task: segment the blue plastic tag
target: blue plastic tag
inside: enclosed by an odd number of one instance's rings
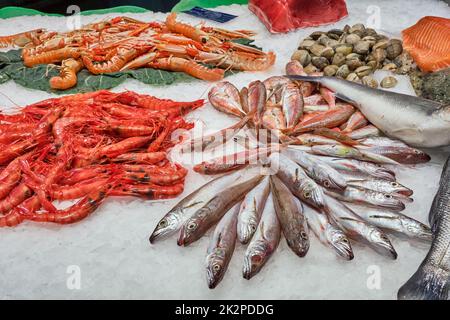
[[[230,14],[210,10],[198,7],[194,7],[194,8],[183,12],[200,18],[203,18],[211,20],[218,22],[223,23],[227,22],[237,17],[237,16]]]

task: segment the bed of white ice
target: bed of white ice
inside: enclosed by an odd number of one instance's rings
[[[313,239],[308,255],[301,260],[289,250],[284,240],[270,261],[256,277],[249,281],[242,278],[241,274],[244,246],[238,245],[224,280],[214,291],[206,287],[203,265],[208,240],[207,236],[187,248],[177,247],[175,237],[149,246],[148,237],[161,217],[181,198],[205,183],[209,178],[191,173],[187,176],[185,193],[176,200],[152,202],[134,199],[110,199],[90,217],[80,223],[64,226],[26,222],[15,228],[0,229],[0,299],[30,298],[89,299],[93,298],[196,299],[306,299],[310,298],[327,299],[391,299],[396,297],[397,290],[415,270],[427,252],[427,245],[417,244],[393,237],[393,243],[400,255],[395,262],[378,255],[366,247],[354,244],[355,258],[352,262],[341,261],[329,250]],[[258,31],[255,44],[277,53],[277,65],[265,72],[236,74],[227,79],[239,87],[253,80],[283,73],[285,64],[301,39],[313,31],[339,27],[349,24],[374,22],[379,17],[379,29],[398,35],[401,30],[411,25],[424,15],[450,16],[450,8],[442,1],[412,0],[406,1],[394,0],[374,1],[348,0],[349,16],[332,26],[303,29],[290,34],[270,35],[256,18],[243,6],[222,7],[217,10],[240,15],[237,19],[225,24],[224,28],[244,28]],[[404,212],[425,222],[444,160],[449,150],[432,151],[432,160],[429,164],[397,170],[399,181],[415,190],[414,202]],[[130,90],[180,100],[191,100],[205,97],[210,84],[201,81],[165,87],[152,87],[133,80],[129,80],[113,91]],[[34,16],[0,20],[0,34],[5,35],[40,27],[56,30],[66,30],[66,18]],[[26,89],[11,81],[0,85],[0,104],[4,110],[12,106],[10,99],[20,106],[51,97],[48,93]],[[207,105],[189,116],[205,123],[208,132],[224,127],[236,121]],[[73,271],[77,266],[81,272],[81,288],[76,290],[66,284]],[[144,20],[164,20],[164,14],[157,13],[129,15]],[[82,24],[107,17],[103,16],[82,17]],[[198,24],[198,19],[185,15],[179,15],[182,20]],[[407,80],[397,88],[408,92]],[[380,281],[373,281],[376,276]]]

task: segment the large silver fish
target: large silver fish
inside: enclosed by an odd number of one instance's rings
[[[330,77],[292,76],[286,76],[294,80],[309,81],[315,83],[319,83],[335,92],[336,97],[351,103],[358,107],[368,120],[387,135],[394,138],[397,138],[413,146],[422,147],[437,147],[450,145],[450,105],[443,105],[433,101],[398,93],[370,88],[370,87],[341,79]]]
[[[314,233],[321,243],[328,247],[333,248],[337,254],[346,260],[352,260],[354,256],[350,242],[345,234],[342,229],[335,225],[325,213],[318,212],[307,206],[304,206],[304,214],[307,219],[308,225],[310,229]]]
[[[433,232],[433,241],[429,252],[417,271],[399,290],[398,295],[398,299],[414,299],[443,300],[448,299],[449,286],[450,282],[450,156],[444,167],[440,182],[440,186],[432,204],[429,215],[429,219]]]
[[[158,239],[162,239],[167,237],[176,233],[186,220],[199,210],[204,207],[221,192],[228,187],[242,183],[254,177],[256,173],[254,174],[248,170],[243,170],[219,177],[207,183],[190,194],[183,199],[170,210],[159,222],[150,237],[150,243],[154,242]]]
[[[227,211],[244,197],[244,195],[260,182],[263,176],[257,175],[240,183],[229,186],[220,191],[203,206],[195,212],[185,221],[181,228],[177,244],[181,246],[186,246],[202,237],[210,227],[220,220]]]
[[[273,195],[270,193],[267,199],[257,230],[247,248],[244,259],[243,273],[243,277],[248,280],[258,273],[272,255],[278,246],[281,236],[281,227],[277,216],[275,210],[273,199]]]
[[[333,219],[346,233],[350,237],[355,240],[364,242],[377,252],[385,256],[395,259],[397,258],[397,254],[386,234],[376,227],[367,223],[353,211],[345,205],[338,201],[330,197],[326,197],[327,206],[325,210]]]
[[[229,263],[234,252],[237,234],[236,233],[237,217],[239,210],[239,206],[236,205],[226,213],[217,225],[211,238],[206,257],[206,275],[208,287],[211,289],[215,288],[222,279],[227,269]]]
[[[241,204],[238,217],[237,230],[238,238],[241,243],[244,244],[248,243],[257,229],[266,201],[270,191],[269,177],[267,177],[262,180],[260,184],[258,185],[245,195],[244,199]]]
[[[271,189],[274,199],[274,205],[276,213],[281,225],[281,228],[286,239],[288,245],[294,253],[300,257],[304,257],[307,253],[309,249],[309,239],[307,221],[303,214],[303,207],[298,199],[295,198],[290,191],[282,181],[274,175],[275,176],[271,176]]]
[[[354,187],[366,189],[384,193],[393,194],[398,194],[406,196],[411,196],[414,191],[406,187],[395,181],[389,181],[381,179],[367,179],[361,180],[351,179],[347,180],[347,184]]]

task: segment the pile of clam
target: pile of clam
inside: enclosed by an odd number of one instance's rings
[[[373,28],[367,28],[362,24],[356,24],[351,27],[347,25],[342,29],[332,29],[327,32],[319,31],[314,32],[303,40],[290,59],[300,61],[305,71],[308,75],[320,72],[327,76],[335,76],[377,88],[379,82],[371,76],[375,70],[379,69],[391,71],[398,74],[407,74],[415,68],[413,61],[409,54],[403,50],[402,41],[398,39],[390,39],[386,36],[378,33]],[[396,77],[388,76],[381,81],[381,86],[385,88],[394,87],[397,83]]]

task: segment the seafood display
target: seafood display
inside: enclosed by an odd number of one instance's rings
[[[362,23],[351,26],[347,25],[342,29],[332,29],[328,31],[316,31],[301,41],[298,48],[293,54],[291,59],[300,62],[304,69],[305,73],[313,75],[317,72],[322,72],[326,76],[332,76],[363,84],[375,88],[380,87],[391,88],[397,85],[397,79],[393,76],[387,76],[379,83],[372,75],[377,69],[391,71],[397,74],[407,74],[417,69],[411,56],[411,52],[404,51],[402,41],[394,38],[390,39],[371,28],[367,28]]]
[[[408,51],[421,70],[427,72],[438,71],[442,69],[450,67],[450,19],[439,17],[427,16],[422,18],[414,25],[402,31],[405,50]]]
[[[398,295],[398,299],[415,299],[438,300],[448,300],[450,276],[450,178],[450,157],[444,166],[438,190],[436,194],[429,213],[429,222],[432,227],[433,239],[431,247],[428,254],[416,272],[399,290]]]
[[[19,114],[0,114],[0,164],[2,168],[0,175],[0,227],[12,227],[26,220],[67,224],[82,220],[91,214],[110,196],[131,196],[149,199],[162,199],[174,197],[183,191],[187,170],[180,165],[169,161],[166,153],[174,144],[170,139],[171,133],[177,129],[191,129],[194,125],[184,120],[183,115],[203,105],[203,100],[188,102],[179,102],[131,92],[113,93],[106,90],[92,93],[80,94],[45,100],[24,107]],[[64,209],[55,208],[54,200],[77,200],[74,204]]]
[[[183,199],[160,220],[150,237],[152,245],[157,239],[179,232],[178,245],[185,246],[201,237],[217,223],[207,251],[206,270],[208,288],[215,288],[223,277],[233,253],[236,241],[247,246],[243,262],[242,274],[245,279],[253,278],[274,254],[283,235],[291,251],[300,258],[308,254],[313,233],[322,244],[344,260],[354,259],[352,241],[364,244],[378,253],[390,259],[397,259],[397,253],[388,235],[390,233],[403,235],[408,239],[431,242],[432,234],[429,226],[401,213],[412,200],[413,190],[397,181],[391,166],[404,166],[429,162],[430,158],[427,154],[398,140],[384,136],[373,124],[365,109],[355,107],[338,99],[341,88],[327,85],[329,81],[345,81],[327,77],[287,77],[275,76],[262,81],[254,81],[240,90],[228,82],[217,83],[210,90],[208,97],[211,105],[222,112],[240,119],[235,125],[205,136],[205,144],[200,143],[202,137],[196,137],[181,143],[180,148],[183,153],[201,151],[218,139],[224,144],[235,142],[244,150],[205,161],[194,166],[194,171],[208,175],[220,175]],[[377,105],[379,109],[389,108],[388,102],[401,105],[402,99],[383,97],[383,102]],[[350,87],[343,90],[355,100],[362,101],[378,98],[356,96]],[[302,71],[302,66],[294,62],[286,67]],[[364,91],[373,89],[349,82]],[[241,131],[245,131],[249,134],[243,137]],[[213,149],[220,145],[214,144]]]
[[[294,76],[289,76],[292,80],[306,81],[310,81],[321,85],[333,91],[336,97],[349,102],[356,106],[369,121],[391,138],[399,139],[411,145],[419,147],[437,147],[450,145],[450,105],[444,105],[437,102],[403,94],[370,88],[362,85],[341,79],[329,77]]]
[[[21,47],[24,66],[31,67],[42,64],[59,64],[60,75],[50,79],[50,87],[57,90],[64,90],[75,86],[77,82],[77,73],[84,68],[94,75],[111,73],[142,68],[152,68],[186,73],[196,78],[208,81],[215,81],[223,79],[226,70],[258,71],[267,69],[275,63],[275,54],[271,52],[266,53],[255,47],[242,44],[237,40],[250,40],[254,33],[247,30],[237,30],[233,31],[206,26],[196,27],[177,21],[175,13],[170,13],[164,22],[145,22],[127,17],[117,17],[112,19],[89,24],[68,32],[60,33],[39,29],[13,35],[0,37],[0,47]]]

